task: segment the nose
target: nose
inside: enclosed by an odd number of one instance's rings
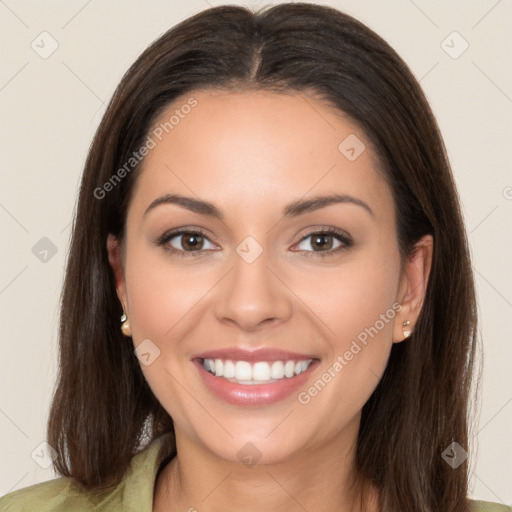
[[[254,332],[265,326],[285,322],[290,318],[292,311],[292,305],[291,298],[293,294],[285,284],[283,279],[272,266],[267,255],[268,251],[264,251],[251,263],[236,252],[233,257],[233,267],[223,280],[217,292],[214,308],[215,314],[218,320],[223,323],[229,323],[246,332]]]

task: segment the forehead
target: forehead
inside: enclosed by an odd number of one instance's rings
[[[145,158],[137,180],[133,202],[147,205],[159,195],[173,192],[199,196],[218,204],[259,211],[277,201],[288,202],[309,194],[334,193],[355,195],[379,208],[390,209],[391,195],[371,143],[361,129],[341,112],[310,96],[300,93],[287,94],[258,91],[238,92],[216,91],[193,91],[170,104],[154,123],[149,133],[153,146]]]

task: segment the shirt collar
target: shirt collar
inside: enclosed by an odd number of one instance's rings
[[[158,472],[161,464],[174,450],[174,434],[169,432],[157,438],[133,457],[128,471],[124,479],[123,500],[124,510],[131,512],[152,512],[153,507],[154,489]]]

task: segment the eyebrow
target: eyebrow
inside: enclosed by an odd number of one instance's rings
[[[361,207],[374,217],[374,213],[370,207],[363,201],[350,195],[340,194],[332,194],[324,196],[318,196],[305,200],[297,200],[285,206],[282,215],[287,218],[294,217],[321,209],[333,204],[347,203],[356,205]],[[200,200],[178,194],[167,194],[154,200],[148,207],[144,213],[144,216],[158,206],[166,204],[172,204],[180,206],[198,214],[224,220],[224,214],[214,204],[207,201]]]

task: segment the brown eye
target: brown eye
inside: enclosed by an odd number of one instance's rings
[[[315,253],[320,256],[326,256],[334,254],[341,250],[345,249],[351,246],[352,242],[349,236],[341,231],[333,230],[324,230],[311,233],[302,239],[300,243],[298,244],[299,250],[307,252],[310,256]],[[312,250],[308,250],[308,246],[312,248]],[[309,238],[311,241],[307,242]]]
[[[202,235],[193,233],[188,234],[183,234],[178,236],[183,237],[181,243],[184,250],[188,250],[201,249],[204,239]]]
[[[164,234],[157,242],[157,245],[163,246],[172,253],[181,253],[182,256],[189,255],[199,255],[211,248],[214,247],[205,234],[197,231],[187,230],[182,230]],[[205,248],[205,244],[210,244],[210,248],[208,247]]]
[[[302,240],[300,244],[309,245],[316,252],[319,250],[332,250],[334,242],[334,238],[332,234],[324,233],[315,233],[310,235],[309,235]],[[304,240],[305,241],[309,239],[312,239],[308,244],[304,244]],[[342,244],[338,241],[339,245],[334,248],[336,248]],[[303,251],[308,249],[302,248]]]
[[[325,249],[330,250],[328,249],[332,249],[333,243],[333,238],[331,235],[321,234],[314,234],[316,235],[312,235],[312,239],[311,244],[313,248]]]

